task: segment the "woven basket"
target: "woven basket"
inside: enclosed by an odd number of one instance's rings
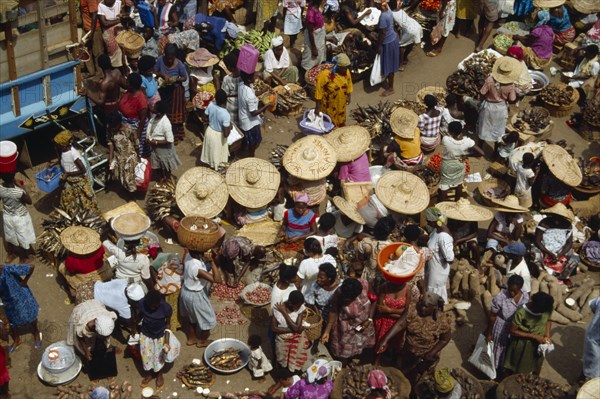
[[[145,45],[145,41],[143,37],[139,34],[129,30],[125,30],[120,32],[116,37],[116,40],[118,44],[122,49],[127,57],[132,58],[140,58],[141,52]]]
[[[586,251],[579,251],[580,260],[586,265],[593,271],[600,271],[600,264],[595,263],[591,261],[586,257],[585,252]]]
[[[314,341],[318,340],[321,336],[323,320],[321,316],[313,311],[312,309],[307,308],[305,311],[305,321],[311,325],[311,326],[305,329],[304,331],[306,338],[310,341]]]
[[[580,96],[579,92],[575,89],[573,92],[573,98],[571,103],[566,105],[557,105],[548,103],[542,100],[543,105],[549,111],[551,116],[556,117],[564,117],[569,115],[579,100]],[[556,83],[555,85],[562,88],[566,88],[566,85],[562,83]]]
[[[277,86],[273,89],[279,96],[283,95],[288,92],[292,94],[298,94],[302,96],[306,97],[307,93],[301,86],[292,83],[288,83],[289,91],[284,88],[286,87],[281,85]],[[278,103],[277,112],[282,115],[293,116],[299,115],[302,111],[303,107],[302,103],[296,106],[289,110],[284,110]]]
[[[219,227],[216,223],[206,218],[198,216],[189,216],[182,219],[180,223],[180,227],[177,232],[177,237],[180,244],[189,250],[200,251],[206,251],[214,247],[220,238]],[[195,225],[197,229],[193,229]]]
[[[417,101],[424,104],[424,99],[426,95],[430,94],[435,96],[438,100],[439,105],[445,106],[445,98],[448,93],[448,91],[446,88],[438,86],[428,86],[419,90],[416,95]]]

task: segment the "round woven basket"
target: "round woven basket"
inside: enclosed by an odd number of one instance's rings
[[[305,321],[311,325],[311,326],[305,329],[304,332],[306,337],[309,341],[313,341],[318,340],[321,336],[323,320],[321,316],[313,311],[312,309],[307,308],[305,311]]]
[[[306,97],[307,93],[300,85],[289,83],[285,86],[289,87],[289,91],[282,85],[277,86],[273,89],[278,96],[281,96],[287,93],[294,94],[298,94],[302,96]],[[297,105],[288,110],[283,109],[278,102],[277,112],[282,115],[293,116],[299,115],[302,111],[303,107],[302,103]]]
[[[438,86],[427,86],[418,91],[416,95],[417,100],[421,103],[424,103],[424,99],[426,95],[430,94],[435,96],[438,100],[438,104],[444,106],[446,105],[445,100],[446,95],[448,94],[448,90],[446,88]]]
[[[145,41],[143,37],[139,34],[129,30],[125,30],[120,32],[116,37],[116,40],[118,44],[123,50],[126,56],[132,58],[137,58],[140,56],[141,52],[145,45]]]
[[[182,219],[180,223],[180,227],[177,232],[177,238],[181,245],[188,249],[196,251],[206,251],[214,247],[220,238],[219,227],[216,223],[209,219],[198,216],[189,216]]]
[[[580,96],[579,92],[575,89],[573,92],[572,103],[565,105],[559,105],[548,103],[543,100],[542,99],[542,103],[547,110],[549,111],[551,116],[556,117],[564,117],[569,115],[579,100]],[[556,83],[555,85],[561,88],[565,88],[567,85],[563,83]]]
[[[523,134],[537,136],[541,136],[549,133],[553,130],[554,122],[551,120],[550,122],[545,128],[539,131],[534,131],[530,129],[528,123],[523,124],[527,127],[523,129],[516,127],[515,124],[518,120],[519,113],[515,113],[510,120],[510,127],[518,132]],[[533,107],[535,108],[539,108],[550,113],[550,111],[545,108],[539,107]]]
[[[311,97],[314,93],[316,81],[316,76],[324,70],[328,69],[332,69],[334,65],[329,63],[321,64],[314,67],[306,71],[304,76],[307,92]],[[314,79],[310,77],[313,75]]]

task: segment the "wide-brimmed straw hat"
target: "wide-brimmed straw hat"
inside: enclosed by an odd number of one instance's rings
[[[540,212],[547,214],[552,214],[561,216],[567,219],[571,222],[575,219],[575,216],[573,212],[569,209],[562,203],[558,202],[560,203],[557,203],[551,207],[543,210]]]
[[[462,198],[455,202],[449,201],[437,203],[436,207],[448,218],[460,221],[473,222],[485,221],[493,218],[493,212],[483,207],[472,204],[468,199]]]
[[[590,14],[600,12],[600,2],[597,0],[571,0],[571,3],[574,9],[583,14]]]
[[[505,56],[496,60],[493,66],[492,73],[493,78],[498,82],[502,84],[507,84],[514,83],[520,76],[522,71],[523,65],[519,61],[511,57]]]
[[[383,175],[376,184],[375,193],[384,206],[393,211],[404,214],[417,214],[426,209],[430,200],[430,195],[426,184],[417,176],[409,172],[403,171],[390,171]]]
[[[224,178],[220,174],[213,170],[205,167],[195,167],[186,171],[178,181],[176,188],[176,201],[178,206],[185,216],[201,216],[207,218],[212,218],[218,215],[224,208],[227,202],[229,195],[227,185]]]
[[[552,8],[557,7],[563,5],[567,1],[563,0],[534,0],[533,5],[537,8]]]
[[[322,179],[329,175],[334,168],[337,162],[337,154],[334,148],[327,140],[322,137],[314,135],[310,135],[300,139],[290,145],[284,154],[282,162],[285,169],[292,175],[299,178],[310,181]]]
[[[225,180],[227,184],[230,196],[240,205],[251,208],[258,208],[266,205],[270,203],[276,195],[280,184],[280,173],[274,165],[267,161],[257,158],[245,158],[231,164],[226,173]]]
[[[340,196],[335,196],[333,199],[334,204],[342,213],[353,221],[359,224],[363,225],[366,223],[364,219],[360,214],[357,209],[356,204],[351,203],[344,198]]]
[[[501,212],[519,213],[528,211],[529,209],[520,205],[518,198],[514,195],[509,195],[504,198],[500,199],[490,199],[492,203],[499,206],[494,209]]]
[[[118,45],[122,48],[124,52],[127,57],[135,59],[141,57],[141,52],[145,45],[145,40],[143,36],[137,33],[130,30],[124,30],[117,35],[115,39]]]
[[[347,126],[334,129],[331,133],[327,134],[325,138],[333,147],[337,155],[337,162],[349,162],[358,158],[368,150],[371,140],[370,134],[366,128],[359,126]]]
[[[70,226],[63,230],[60,235],[60,239],[63,246],[70,252],[77,255],[85,255],[90,254],[99,249],[101,245],[100,236],[97,232],[90,228],[82,226]]]
[[[209,67],[215,65],[219,63],[219,57],[211,53],[205,48],[200,48],[189,54],[186,57],[186,62],[193,67]]]
[[[582,173],[575,159],[563,148],[558,145],[551,144],[545,147],[542,152],[542,156],[551,173],[559,180],[572,187],[578,186],[582,181]]]
[[[390,117],[390,125],[393,132],[395,134],[402,138],[406,138],[409,139],[414,137],[415,133],[419,120],[418,115],[413,111],[409,109],[405,108],[398,108],[393,111]]]
[[[479,183],[478,188],[480,194],[484,198],[490,201],[494,199],[501,199],[506,197],[511,191],[509,184],[503,180],[495,178],[490,178],[483,181]]]

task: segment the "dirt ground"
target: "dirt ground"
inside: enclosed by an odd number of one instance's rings
[[[413,99],[417,91],[425,86],[436,85],[445,86],[446,77],[456,69],[456,65],[471,52],[475,45],[472,38],[457,39],[449,37],[442,54],[436,58],[427,58],[420,49],[416,48],[405,71],[395,75],[395,86],[396,94],[388,99]],[[30,286],[40,305],[39,323],[43,332],[44,346],[66,338],[66,324],[73,306],[64,301],[68,298],[56,281],[56,271],[36,260],[36,271],[30,281]],[[557,349],[547,357],[541,375],[559,383],[573,383],[581,373],[581,358],[584,332],[589,320],[584,322],[552,327],[552,337]],[[57,389],[42,384],[35,374],[43,350],[34,350],[31,335],[25,335],[23,344],[12,356],[11,381],[10,386],[14,398],[51,398]],[[440,366],[462,366],[473,371],[466,363],[479,334],[485,327],[486,323],[484,311],[477,300],[468,312],[469,323],[455,329],[452,342],[443,350]],[[276,144],[289,144],[298,132],[298,120],[293,118],[277,117],[267,112],[263,129],[264,140],[256,155],[265,159]],[[180,382],[175,377],[177,370],[195,358],[202,359],[203,350],[184,346],[182,355],[166,373],[166,385],[161,394],[161,398],[194,398],[196,394],[183,388]],[[555,119],[552,140],[566,139],[577,155],[591,156],[600,154],[598,143],[591,144],[565,125],[566,118]],[[214,391],[242,391],[246,388],[266,389],[271,383],[270,379],[261,385],[253,382],[247,369],[236,374],[218,376],[216,384],[210,389]],[[33,180],[26,180],[27,187],[35,200],[31,211],[35,226],[39,226],[43,218],[57,202],[56,195],[45,195],[38,190]],[[183,165],[177,172],[178,176],[191,167],[199,164],[200,148],[196,146],[197,139],[189,131],[187,139],[176,148]],[[133,383],[135,399],[140,395],[140,364],[120,355],[118,361],[119,375],[117,381],[128,380]],[[212,338],[230,337],[245,340],[249,332],[259,331],[266,343],[265,326],[247,324],[239,326],[220,326],[213,331]],[[380,94],[384,89],[366,87],[364,82],[356,83],[349,111],[359,104],[376,103],[381,100]],[[97,195],[102,211],[108,211],[133,199],[120,190],[108,190]],[[159,232],[161,243],[166,251],[181,251],[181,247],[167,244],[165,232]],[[476,158],[471,164],[473,169],[485,175],[486,161]],[[39,164],[32,170],[24,171],[30,178],[45,165]],[[89,383],[88,377],[82,373],[75,380],[85,385]],[[145,207],[144,197],[138,194],[134,199],[141,207]],[[185,344],[185,334],[179,330],[176,335]],[[520,103],[522,108],[532,97],[528,97]],[[125,339],[116,342],[118,346],[124,347]],[[470,184],[471,193],[475,186]],[[269,352],[268,345],[262,345]]]

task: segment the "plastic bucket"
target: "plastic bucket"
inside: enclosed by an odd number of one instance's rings
[[[16,168],[18,153],[16,144],[10,141],[0,141],[0,173],[12,173],[16,172]]]

